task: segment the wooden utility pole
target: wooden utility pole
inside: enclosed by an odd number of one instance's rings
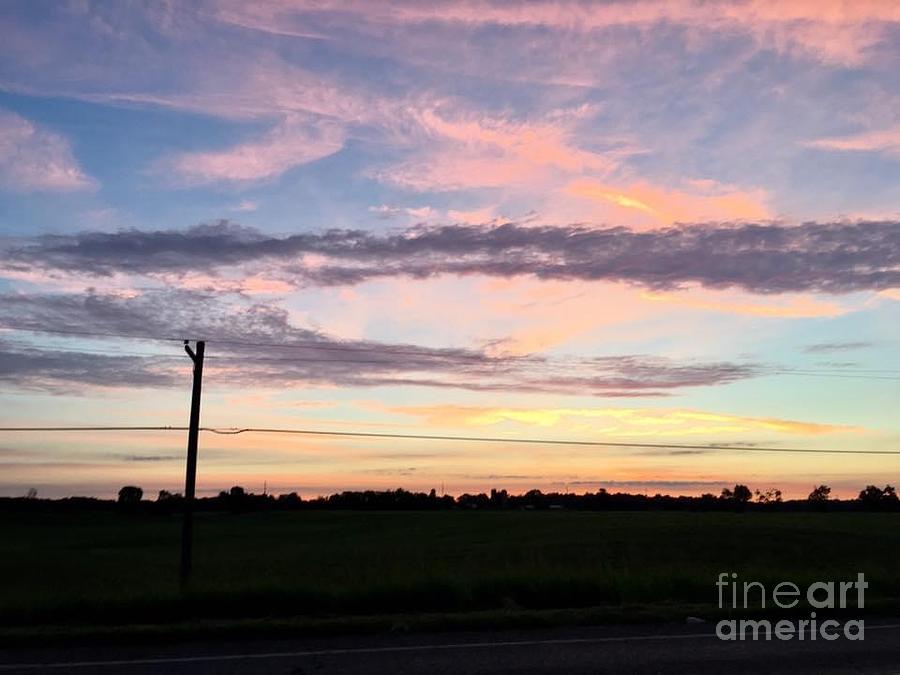
[[[202,377],[205,347],[205,341],[196,341],[196,353],[192,351],[187,340],[185,340],[184,349],[193,361],[193,382],[187,451],[187,456],[184,501],[184,514],[182,534],[180,577],[182,587],[186,586],[190,579],[192,566],[193,516],[194,507],[199,427],[201,394],[202,390]]]

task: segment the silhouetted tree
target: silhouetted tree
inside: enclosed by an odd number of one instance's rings
[[[302,502],[300,495],[296,492],[291,492],[291,493],[279,495],[277,500],[278,504],[287,508],[298,508]]]
[[[898,505],[898,498],[894,486],[886,485],[884,489],[880,489],[876,486],[870,485],[859,493],[859,499],[867,509],[894,508]]]
[[[34,488],[29,488],[26,493],[25,498],[25,499],[32,500],[36,499],[38,494],[37,490]]]
[[[507,507],[508,501],[508,492],[504,489],[499,490],[492,488],[490,494],[490,503],[493,508],[503,509]]]
[[[490,506],[490,499],[486,494],[482,493],[475,495],[473,495],[466,493],[457,498],[457,503],[461,508],[478,509],[484,509]]]
[[[831,492],[831,488],[824,484],[822,484],[813,488],[808,497],[808,501],[813,502],[824,502],[829,500]]]
[[[143,489],[137,486],[123,486],[118,493],[118,503],[126,506],[139,504],[143,496]]]
[[[883,495],[883,491],[875,485],[869,485],[861,491],[858,498],[867,508],[876,508],[880,503]]]
[[[745,503],[750,501],[752,497],[752,493],[750,489],[746,485],[738,484],[734,486],[733,495],[734,500],[740,503]]]
[[[721,499],[726,500],[730,500],[740,504],[748,503],[754,495],[746,485],[736,484],[733,490],[728,488],[723,488],[721,492]]]
[[[779,489],[771,488],[765,491],[755,490],[756,501],[762,504],[778,503],[782,502],[782,493]]]
[[[143,495],[143,491],[140,487],[134,486],[123,486],[118,493],[117,507],[120,511],[128,513],[134,513],[139,509]]]

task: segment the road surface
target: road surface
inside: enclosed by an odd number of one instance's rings
[[[9,673],[100,674],[122,673],[126,675],[157,673],[324,675],[335,673],[363,674],[382,673],[478,673],[718,673],[788,673],[792,675],[807,673],[900,673],[900,621],[866,622],[865,641],[771,641],[723,642],[716,638],[712,624],[648,626],[616,626],[531,630],[515,630],[267,640],[182,643],[166,645],[97,645],[3,650],[0,654],[0,675]]]

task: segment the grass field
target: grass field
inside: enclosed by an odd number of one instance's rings
[[[165,623],[189,619],[240,619],[264,617],[323,617],[400,613],[546,609],[603,606],[713,607],[717,597],[714,584],[719,571],[737,571],[741,580],[806,584],[816,580],[850,580],[863,571],[870,583],[867,598],[872,605],[900,609],[900,517],[889,514],[714,513],[454,512],[311,512],[198,515],[196,532],[194,584],[188,599],[180,595],[177,579],[180,521],[175,517],[110,514],[0,514],[0,625]]]

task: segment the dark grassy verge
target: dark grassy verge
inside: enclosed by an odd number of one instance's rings
[[[852,580],[862,571],[869,581],[868,606],[899,614],[900,580],[895,573],[900,544],[897,514],[470,512],[338,512],[205,514],[198,519],[194,582],[188,594],[181,594],[177,581],[179,518],[101,513],[0,515],[0,629],[3,635],[39,633],[45,625],[64,632],[86,627],[98,634],[108,631],[200,630],[201,626],[263,626],[267,632],[278,626],[388,628],[399,621],[462,623],[482,617],[492,622],[530,620],[536,617],[592,617],[593,621],[625,621],[630,614],[660,619],[689,613],[710,614],[715,608],[717,574],[728,570],[771,587],[783,580],[805,585],[818,580]]]

